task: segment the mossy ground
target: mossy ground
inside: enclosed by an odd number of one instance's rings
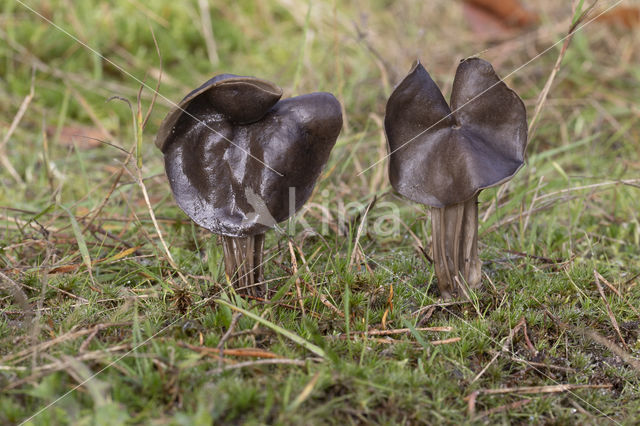
[[[429,248],[428,212],[391,194],[384,161],[360,174],[387,154],[382,124],[386,98],[417,56],[447,94],[459,59],[481,53],[523,98],[531,114],[558,55],[561,44],[509,75],[564,36],[572,18],[569,2],[530,2],[542,16],[538,29],[489,43],[469,30],[458,2],[301,2],[285,0],[214,2],[209,9],[213,37],[209,37],[200,2],[146,1],[73,2],[64,0],[4,1],[0,7],[0,135],[3,139],[33,86],[34,95],[3,150],[17,175],[2,165],[0,184],[0,424],[38,424],[383,423],[464,423],[635,424],[639,421],[640,239],[640,125],[640,33],[595,21],[576,34],[553,85],[528,150],[528,164],[509,184],[482,192],[480,199],[480,247],[485,275],[483,288],[471,294],[472,302],[443,305],[439,299],[432,266],[416,248],[416,239]],[[277,293],[268,302],[236,298],[221,274],[219,245],[209,233],[193,225],[173,202],[160,154],[152,143],[154,133],[172,102],[220,71],[259,76],[279,83],[287,96],[321,90],[335,93],[345,107],[345,126],[311,202],[326,206],[332,217],[323,223],[319,209],[304,214],[311,226],[328,231],[320,237],[298,227],[290,239],[273,231],[267,235],[266,276]],[[105,100],[117,95],[135,105],[141,81],[154,88],[161,68],[151,29],[161,51],[163,76],[160,93],[142,137],[141,172],[159,227],[153,225],[133,160],[123,165],[136,140],[131,112],[125,102]],[[236,363],[256,361],[245,352],[225,354],[221,362],[215,349],[235,314],[219,300],[226,300],[305,340],[298,345],[283,332],[242,315],[224,347],[265,350],[290,364],[256,364],[229,370]],[[483,390],[560,385],[605,385],[561,392],[487,394]],[[382,236],[375,228],[377,218],[391,211],[390,203],[397,207],[398,232]],[[344,338],[347,333],[381,328],[411,330],[398,335]],[[356,200],[365,208],[376,194],[379,199],[368,214],[343,207]],[[154,93],[146,87],[140,94],[143,111],[148,109]],[[451,327],[450,332],[416,331],[420,327]],[[355,241],[363,219],[369,232],[361,232],[355,257]],[[158,230],[169,247],[174,267],[162,246]],[[26,8],[25,4],[60,27],[56,28]],[[80,135],[104,139],[124,151]],[[624,344],[610,319],[615,317]],[[297,254],[293,265],[288,242]],[[601,1],[600,11],[614,3]],[[455,339],[436,346],[430,342]]]

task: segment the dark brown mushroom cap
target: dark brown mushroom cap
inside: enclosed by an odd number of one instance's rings
[[[269,82],[249,77],[240,77],[227,74],[215,77],[188,95],[164,120],[157,135],[156,144],[164,153],[166,171],[176,202],[193,221],[215,233],[235,237],[259,234],[285,220],[302,207],[309,197],[334,145],[342,125],[341,107],[336,98],[328,93],[316,93],[280,100],[281,90]]]
[[[527,140],[526,110],[521,98],[501,81],[489,63],[476,57],[462,61],[458,67],[453,85],[450,109],[439,89],[419,61],[391,95],[387,103],[385,119],[385,130],[390,150],[389,177],[394,189],[411,200],[439,208],[463,202],[475,196],[480,190],[497,185],[509,179],[522,167]]]

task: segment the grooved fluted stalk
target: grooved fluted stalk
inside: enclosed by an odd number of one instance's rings
[[[263,275],[263,263],[264,234],[257,234],[257,235],[245,237],[236,237],[222,236],[222,241],[224,257],[225,271],[226,276],[238,293],[253,296],[264,296],[267,290]]]
[[[465,202],[442,208],[431,208],[433,257],[440,293],[446,299],[462,295],[466,292],[460,290],[460,285],[465,285],[471,288],[479,287],[481,280],[481,263],[478,256],[477,244],[478,230],[478,209],[477,196]]]

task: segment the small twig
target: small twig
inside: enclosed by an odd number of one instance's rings
[[[78,350],[79,354],[85,352],[88,347],[90,343],[95,337],[99,331],[96,327],[93,331],[84,341],[81,345]]]
[[[443,307],[470,303],[470,301],[466,300],[462,301],[460,301],[444,302],[432,304],[422,307],[419,309],[411,313],[411,316],[415,316],[414,317],[419,315],[423,312],[428,310],[432,308]]]
[[[464,398],[467,402],[467,407],[468,415],[470,416],[474,416],[472,415],[476,413],[475,412],[476,401],[480,391],[475,390],[477,391],[474,391],[466,397]]]
[[[541,261],[542,263],[549,264],[561,264],[567,262],[563,259],[553,259],[541,256],[533,255],[513,250],[504,250],[504,252],[515,255],[515,256],[528,258]]]
[[[540,367],[555,370],[562,371],[568,373],[574,373],[577,371],[572,368],[553,365],[540,362],[529,361],[524,359],[518,358],[513,356],[510,358],[514,361],[523,363],[529,365],[533,367]]]
[[[531,402],[533,399],[523,399],[525,400],[518,401],[508,404],[493,408],[482,412],[472,418],[471,421],[474,422],[490,415],[506,411],[517,409]]]
[[[417,323],[417,326],[421,326],[427,323],[427,322],[431,317],[435,311],[436,310],[436,306],[432,306],[426,311],[425,315],[420,318]]]
[[[574,400],[573,399],[569,399],[569,401],[578,411],[592,419],[595,419],[594,415],[586,410],[581,406]]]
[[[533,356],[537,355],[538,352],[530,340],[528,334],[526,321],[525,320],[523,327],[523,333],[525,338],[525,342],[527,346],[527,347]]]
[[[219,364],[219,369],[222,365],[222,362],[229,363],[235,363],[233,360],[223,357],[228,356],[249,357],[269,359],[276,359],[280,357],[280,355],[258,348],[241,348],[223,349],[201,346],[192,345],[184,342],[175,342],[178,346],[197,352],[203,355],[211,357],[220,361]]]
[[[435,346],[440,345],[455,343],[461,341],[461,339],[460,337],[456,337],[454,338],[445,339],[441,340],[429,341],[428,343]]]

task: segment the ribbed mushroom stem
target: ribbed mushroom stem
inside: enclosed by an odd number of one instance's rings
[[[440,291],[443,298],[447,299],[465,294],[465,291],[461,291],[460,286],[465,285],[471,288],[479,287],[481,280],[481,263],[478,256],[477,246],[478,224],[478,209],[477,196],[465,202],[442,208],[431,208],[433,258]]]
[[[263,282],[263,261],[264,233],[252,236],[244,237],[236,237],[222,236],[222,242],[224,255],[225,273],[238,293],[253,296],[262,296],[266,294],[266,286]]]

